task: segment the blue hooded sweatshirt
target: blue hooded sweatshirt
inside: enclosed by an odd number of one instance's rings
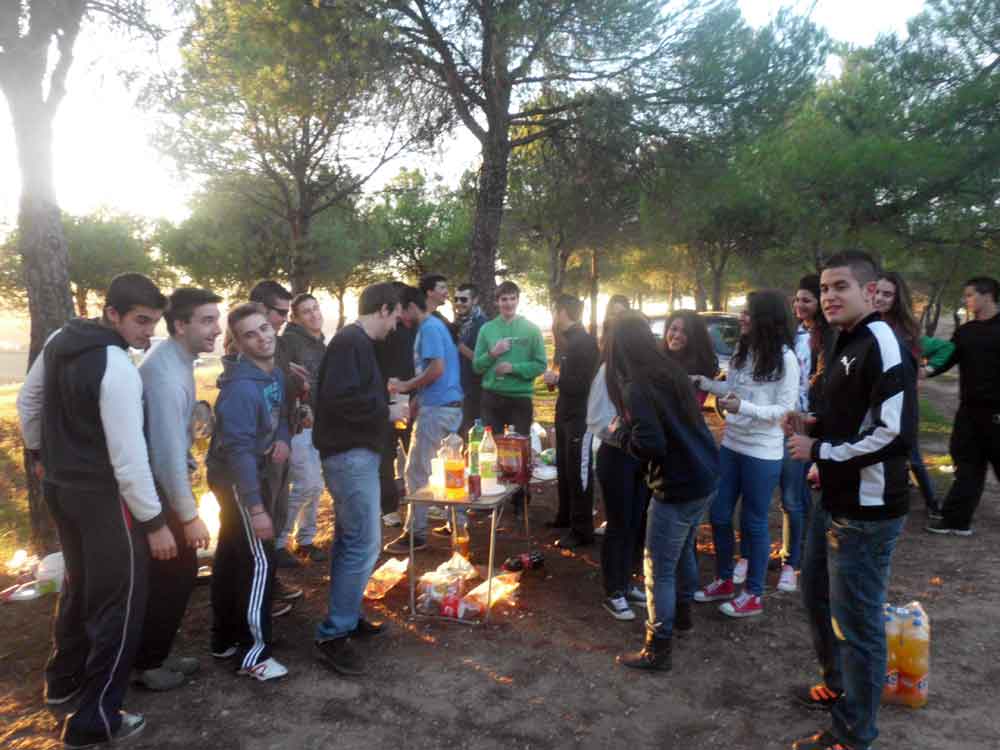
[[[280,369],[275,367],[270,374],[242,357],[225,357],[223,361],[224,370],[218,381],[220,392],[215,405],[216,424],[209,451],[207,462],[209,468],[234,484],[239,501],[247,507],[263,504],[270,508],[270,497],[265,497],[262,479],[273,444],[277,441],[289,442],[289,430],[287,421],[280,418],[284,389],[284,377]]]

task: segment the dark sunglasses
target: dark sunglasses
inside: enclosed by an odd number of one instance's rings
[[[471,297],[465,296],[456,296],[455,298],[456,302],[464,303],[468,303],[471,299]]]
[[[273,306],[267,305],[268,309],[269,309],[279,314],[280,317],[285,318],[289,315],[290,308],[278,308]]]

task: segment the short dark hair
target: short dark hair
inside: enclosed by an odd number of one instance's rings
[[[298,307],[303,303],[310,300],[317,301],[313,294],[307,292],[303,292],[293,297],[290,303],[290,308],[293,315],[298,313],[297,312]]]
[[[426,293],[421,289],[406,285],[400,293],[399,302],[404,309],[412,303],[416,305],[420,310],[426,312],[427,308]]]
[[[877,281],[879,270],[879,266],[868,253],[857,250],[848,250],[836,254],[827,260],[823,267],[823,270],[836,268],[849,267],[853,275],[861,286]]]
[[[800,279],[797,286],[797,290],[804,290],[810,292],[818,302],[820,299],[820,277],[816,274],[808,274]]]
[[[290,301],[293,296],[285,287],[276,281],[270,280],[262,280],[256,283],[250,292],[249,298],[251,302],[260,303],[272,309],[277,299]]]
[[[245,319],[255,314],[263,315],[266,319],[267,314],[265,304],[256,302],[246,302],[230,310],[227,316],[227,326],[233,338],[236,339],[235,330],[235,326]]]
[[[499,299],[500,296],[513,294],[519,297],[520,293],[520,290],[517,284],[509,280],[505,280],[499,285],[497,287],[494,294],[495,299]]]
[[[440,281],[447,282],[447,277],[441,274],[433,273],[423,275],[419,281],[419,289],[426,294],[428,291],[432,291]]]
[[[1000,284],[995,278],[984,276],[970,278],[962,287],[973,287],[977,293],[990,295],[996,303],[1000,297]]]
[[[565,311],[568,316],[572,321],[577,322],[580,320],[583,309],[583,301],[572,295],[566,294],[562,294],[557,297],[555,307],[557,312],[561,310]]]
[[[189,323],[194,310],[202,305],[222,303],[222,297],[207,289],[189,287],[175,289],[168,299],[169,304],[164,314],[168,332],[172,336],[176,333],[174,324],[178,321]]]
[[[368,315],[380,312],[383,307],[388,307],[390,311],[394,310],[400,299],[400,295],[392,282],[381,282],[367,286],[363,291],[359,300],[359,315]]]
[[[458,291],[468,291],[473,298],[478,298],[480,293],[479,287],[475,283],[469,282],[464,282],[457,287]]]
[[[142,306],[157,310],[164,310],[168,304],[167,299],[152,280],[143,274],[132,272],[126,272],[113,277],[105,296],[105,307],[110,307],[123,316],[136,307]]]

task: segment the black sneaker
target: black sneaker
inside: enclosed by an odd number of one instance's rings
[[[361,675],[366,673],[367,667],[363,659],[354,646],[350,638],[346,636],[330,640],[314,642],[318,659],[337,672],[344,675]]]
[[[275,553],[275,565],[279,568],[297,568],[302,566],[302,561],[285,547],[278,549]]]
[[[841,743],[828,731],[824,731],[798,740],[793,743],[793,750],[852,750],[850,747]]]
[[[325,550],[312,544],[300,546],[297,549],[298,554],[304,556],[312,562],[318,563],[328,561],[328,555]]]
[[[86,737],[73,735],[69,730],[69,719],[64,727],[62,738],[65,747],[69,750],[82,750],[86,748],[94,748],[123,742],[136,736],[141,733],[145,726],[145,721],[142,715],[120,711],[121,722],[118,728],[111,734],[110,739],[105,733],[98,736],[91,735]]]
[[[51,689],[48,685],[45,686],[44,695],[44,701],[46,705],[53,706],[64,705],[74,700],[80,693],[83,686],[81,684],[68,691],[59,692]]]
[[[288,601],[275,600],[272,604],[271,617],[276,618],[284,616],[290,613],[293,608],[293,604]]]
[[[275,577],[272,598],[276,601],[293,601],[303,597],[303,590],[286,584],[279,579]]]
[[[570,531],[555,542],[555,546],[564,549],[572,550],[580,547],[592,545],[594,542],[593,538],[585,538],[573,531]]]
[[[376,636],[382,634],[385,630],[385,624],[372,622],[363,617],[359,617],[357,625],[351,633],[351,637],[360,637],[362,638]]]
[[[793,694],[796,700],[802,705],[811,710],[829,710],[843,695],[843,691],[835,691],[828,688],[823,682],[813,686],[796,690]]]
[[[952,535],[966,537],[972,536],[973,532],[970,527],[962,528],[950,526],[943,518],[937,519],[931,518],[925,528],[927,532],[940,535]]]
[[[384,550],[391,554],[409,554],[410,550],[410,543],[409,532],[404,532],[395,540],[385,545]],[[413,548],[415,551],[425,549],[427,545],[426,539],[415,535]]]

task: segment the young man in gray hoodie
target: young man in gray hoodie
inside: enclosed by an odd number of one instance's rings
[[[180,686],[186,676],[198,671],[198,661],[192,657],[170,656],[170,651],[197,577],[197,549],[209,547],[210,533],[200,517],[191,485],[191,473],[196,467],[192,455],[192,417],[197,400],[193,368],[199,354],[212,352],[221,330],[218,304],[222,299],[211,291],[194,288],[180,288],[170,295],[165,316],[169,337],[151,348],[138,369],[143,383],[145,426],[151,468],[166,520],[178,544],[178,556],[170,560],[151,560],[149,575],[150,590],[141,645],[134,666],[136,682],[151,690],[167,690]]]
[[[285,392],[284,374],[274,363],[276,336],[262,305],[248,303],[230,310],[226,321],[238,356],[224,359],[225,369],[219,380],[220,392],[215,405],[216,426],[207,458],[208,482],[220,505],[220,529],[213,570],[211,598],[213,611],[211,654],[219,659],[238,658],[240,673],[262,681],[283,677],[288,670],[270,656],[272,598],[274,587],[274,518],[276,497],[268,482],[273,481],[269,466],[283,464],[288,458],[289,423],[282,417]]]

